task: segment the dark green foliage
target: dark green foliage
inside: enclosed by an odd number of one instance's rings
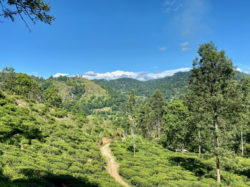
[[[58,118],[62,118],[67,117],[67,111],[61,109],[60,111],[60,109],[56,109],[54,113],[53,114],[54,116]]]
[[[43,99],[46,100],[44,101],[53,106],[60,107],[62,104],[62,99],[59,95],[58,93],[58,89],[54,86],[48,88],[44,91],[43,95]]]
[[[0,107],[1,114],[0,115],[1,123],[0,121],[1,126],[0,133],[1,142],[7,142],[11,144],[18,145],[20,145],[18,143],[20,139],[25,138],[29,140],[29,142],[33,139],[42,139],[42,134],[39,128],[42,124],[33,117],[30,110],[27,108],[20,108],[11,103],[7,104],[9,102],[7,101],[8,102],[4,105]]]
[[[150,138],[152,135],[152,133],[155,134],[154,129],[155,131],[155,125],[154,127],[155,121],[155,116],[153,110],[147,105],[141,105],[137,113],[137,118],[136,118],[138,126],[138,127],[141,131],[142,136],[146,138]]]
[[[48,14],[50,11],[50,7],[48,3],[45,2],[47,1],[41,0],[0,0],[1,7],[0,12],[0,17],[8,18],[12,21],[16,20],[15,19],[15,16],[20,16],[21,19],[27,24],[25,19],[27,18],[34,23],[36,23],[36,21],[40,21],[45,23],[50,24],[55,18],[51,16]]]
[[[128,111],[132,117],[133,115],[134,117],[136,103],[135,98],[135,91],[136,90],[132,89],[130,95],[127,106]]]
[[[172,102],[168,103],[167,107],[165,109],[165,113],[163,117],[163,129],[165,136],[165,142],[163,142],[163,144],[172,150],[179,149],[182,151],[186,146],[189,142],[188,139],[188,133],[189,129],[188,124],[188,116],[189,114],[188,109],[185,105],[182,100],[173,100]]]
[[[0,90],[0,99],[4,99],[5,97],[4,93]]]
[[[157,130],[157,136],[160,137],[161,135],[161,126],[163,113],[164,111],[165,101],[160,90],[156,90],[152,96],[150,98],[148,102],[148,104],[151,108],[154,114],[154,120],[155,126]]]
[[[194,172],[196,176],[200,176],[200,177],[208,173],[213,170],[213,167],[207,164],[205,164],[198,159],[197,158],[187,157],[177,156],[173,156],[175,157],[170,157],[170,163],[171,161],[173,165],[177,165],[182,167],[190,171]]]

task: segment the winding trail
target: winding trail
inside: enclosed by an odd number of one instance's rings
[[[115,160],[112,154],[109,145],[110,147],[110,142],[105,144],[100,148],[100,149],[103,156],[107,158],[107,166],[106,168],[109,174],[119,183],[124,186],[129,187],[131,186],[125,182],[121,177],[119,174],[118,169],[119,169],[119,165]]]

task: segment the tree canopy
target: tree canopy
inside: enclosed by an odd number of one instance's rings
[[[7,18],[14,22],[15,21],[15,17],[18,16],[22,19],[21,20],[25,22],[26,26],[28,26],[27,21],[28,18],[32,23],[37,23],[35,22],[40,21],[50,25],[55,18],[49,14],[51,8],[49,5],[49,3],[43,0],[0,0],[0,17]]]

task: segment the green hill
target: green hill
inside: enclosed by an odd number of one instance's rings
[[[123,94],[127,95],[132,90],[130,89],[134,89],[137,96],[142,96],[149,97],[153,94],[156,89],[160,89],[166,99],[169,100],[179,95],[180,94],[184,93],[185,87],[187,83],[189,74],[189,72],[180,72],[171,76],[160,79],[151,80],[147,81],[141,81],[129,78],[124,78],[113,80],[94,80],[94,82],[102,86],[107,89],[112,89],[118,91]]]
[[[101,155],[97,145],[100,130],[102,130],[101,126],[96,126],[100,122],[90,122],[83,116],[71,114],[61,109],[49,107],[36,101],[17,96],[7,95],[1,92],[0,105],[0,186],[119,186],[108,174],[105,170],[105,162]],[[89,133],[94,130],[98,132],[98,136],[94,133]]]
[[[116,162],[120,164],[119,174],[129,185],[145,187],[152,186],[216,186],[215,157],[211,154],[213,142],[211,138],[211,131],[202,131],[202,154],[198,155],[197,132],[195,125],[200,121],[194,121],[196,113],[192,111],[184,100],[176,99],[180,94],[185,93],[185,88],[188,80],[189,72],[183,73],[177,73],[173,76],[144,82],[131,79],[119,79],[110,81],[102,80],[91,81],[80,77],[64,77],[44,79],[30,76],[22,73],[16,73],[11,69],[5,69],[0,75],[0,186],[12,187],[41,186],[93,186],[100,187],[121,186],[109,173],[106,167],[109,161],[101,155],[100,148],[106,140],[111,141],[111,150]],[[222,186],[249,186],[249,174],[250,136],[248,111],[243,111],[240,122],[228,116],[226,123],[235,125],[235,129],[230,129],[230,141],[225,143],[227,150],[221,164]],[[241,96],[246,95],[244,108],[248,107],[247,91],[249,87],[249,82],[239,82],[234,80],[241,92]],[[238,124],[244,124],[244,136],[245,156],[241,156],[241,132]],[[158,114],[162,114],[161,135],[157,134]],[[177,148],[186,148],[189,152],[176,153]],[[130,94],[131,89],[135,89],[136,95]],[[209,116],[205,116],[208,120],[204,124],[210,122]],[[238,74],[238,80],[244,74]]]
[[[149,98],[154,92],[157,89],[159,89],[167,100],[170,100],[177,97],[179,95],[185,93],[185,89],[187,85],[190,73],[191,72],[180,72],[176,73],[172,76],[168,76],[164,78],[157,79],[145,81],[140,81],[135,79],[127,78],[123,78],[112,80],[103,80],[105,79],[97,80],[92,80],[96,83],[107,89],[112,89],[118,91],[122,94],[128,95],[130,93],[131,89],[134,89],[137,96],[144,96]],[[237,72],[237,76],[236,77],[238,80],[244,76],[248,76],[246,74],[239,72]]]

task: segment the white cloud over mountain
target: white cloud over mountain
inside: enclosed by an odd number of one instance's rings
[[[83,77],[91,80],[96,79],[103,79],[112,80],[120,78],[131,78],[136,79],[141,81],[145,81],[153,79],[163,78],[167,76],[171,76],[178,72],[186,72],[190,70],[190,68],[179,68],[181,69],[169,70],[161,72],[154,73],[140,72],[136,72],[120,71],[116,71],[104,73],[98,73],[91,71],[87,72],[81,76]]]
[[[97,79],[101,79],[112,80],[122,78],[131,78],[136,79],[141,81],[145,81],[155,79],[163,78],[169,76],[171,76],[178,72],[186,72],[191,70],[191,68],[181,68],[179,69],[172,70],[168,70],[161,72],[152,73],[144,72],[133,72],[117,70],[117,71],[102,73],[98,73],[91,71],[89,71],[85,73],[82,75],[72,75],[75,76],[82,77],[90,80]],[[69,76],[68,74],[64,73],[57,73],[52,77],[57,78],[61,76]],[[234,70],[248,74],[250,74],[250,71],[244,71],[239,68],[237,68]]]
[[[64,73],[56,73],[56,74],[52,76],[55,78],[57,78],[63,76],[68,76],[68,74]]]

